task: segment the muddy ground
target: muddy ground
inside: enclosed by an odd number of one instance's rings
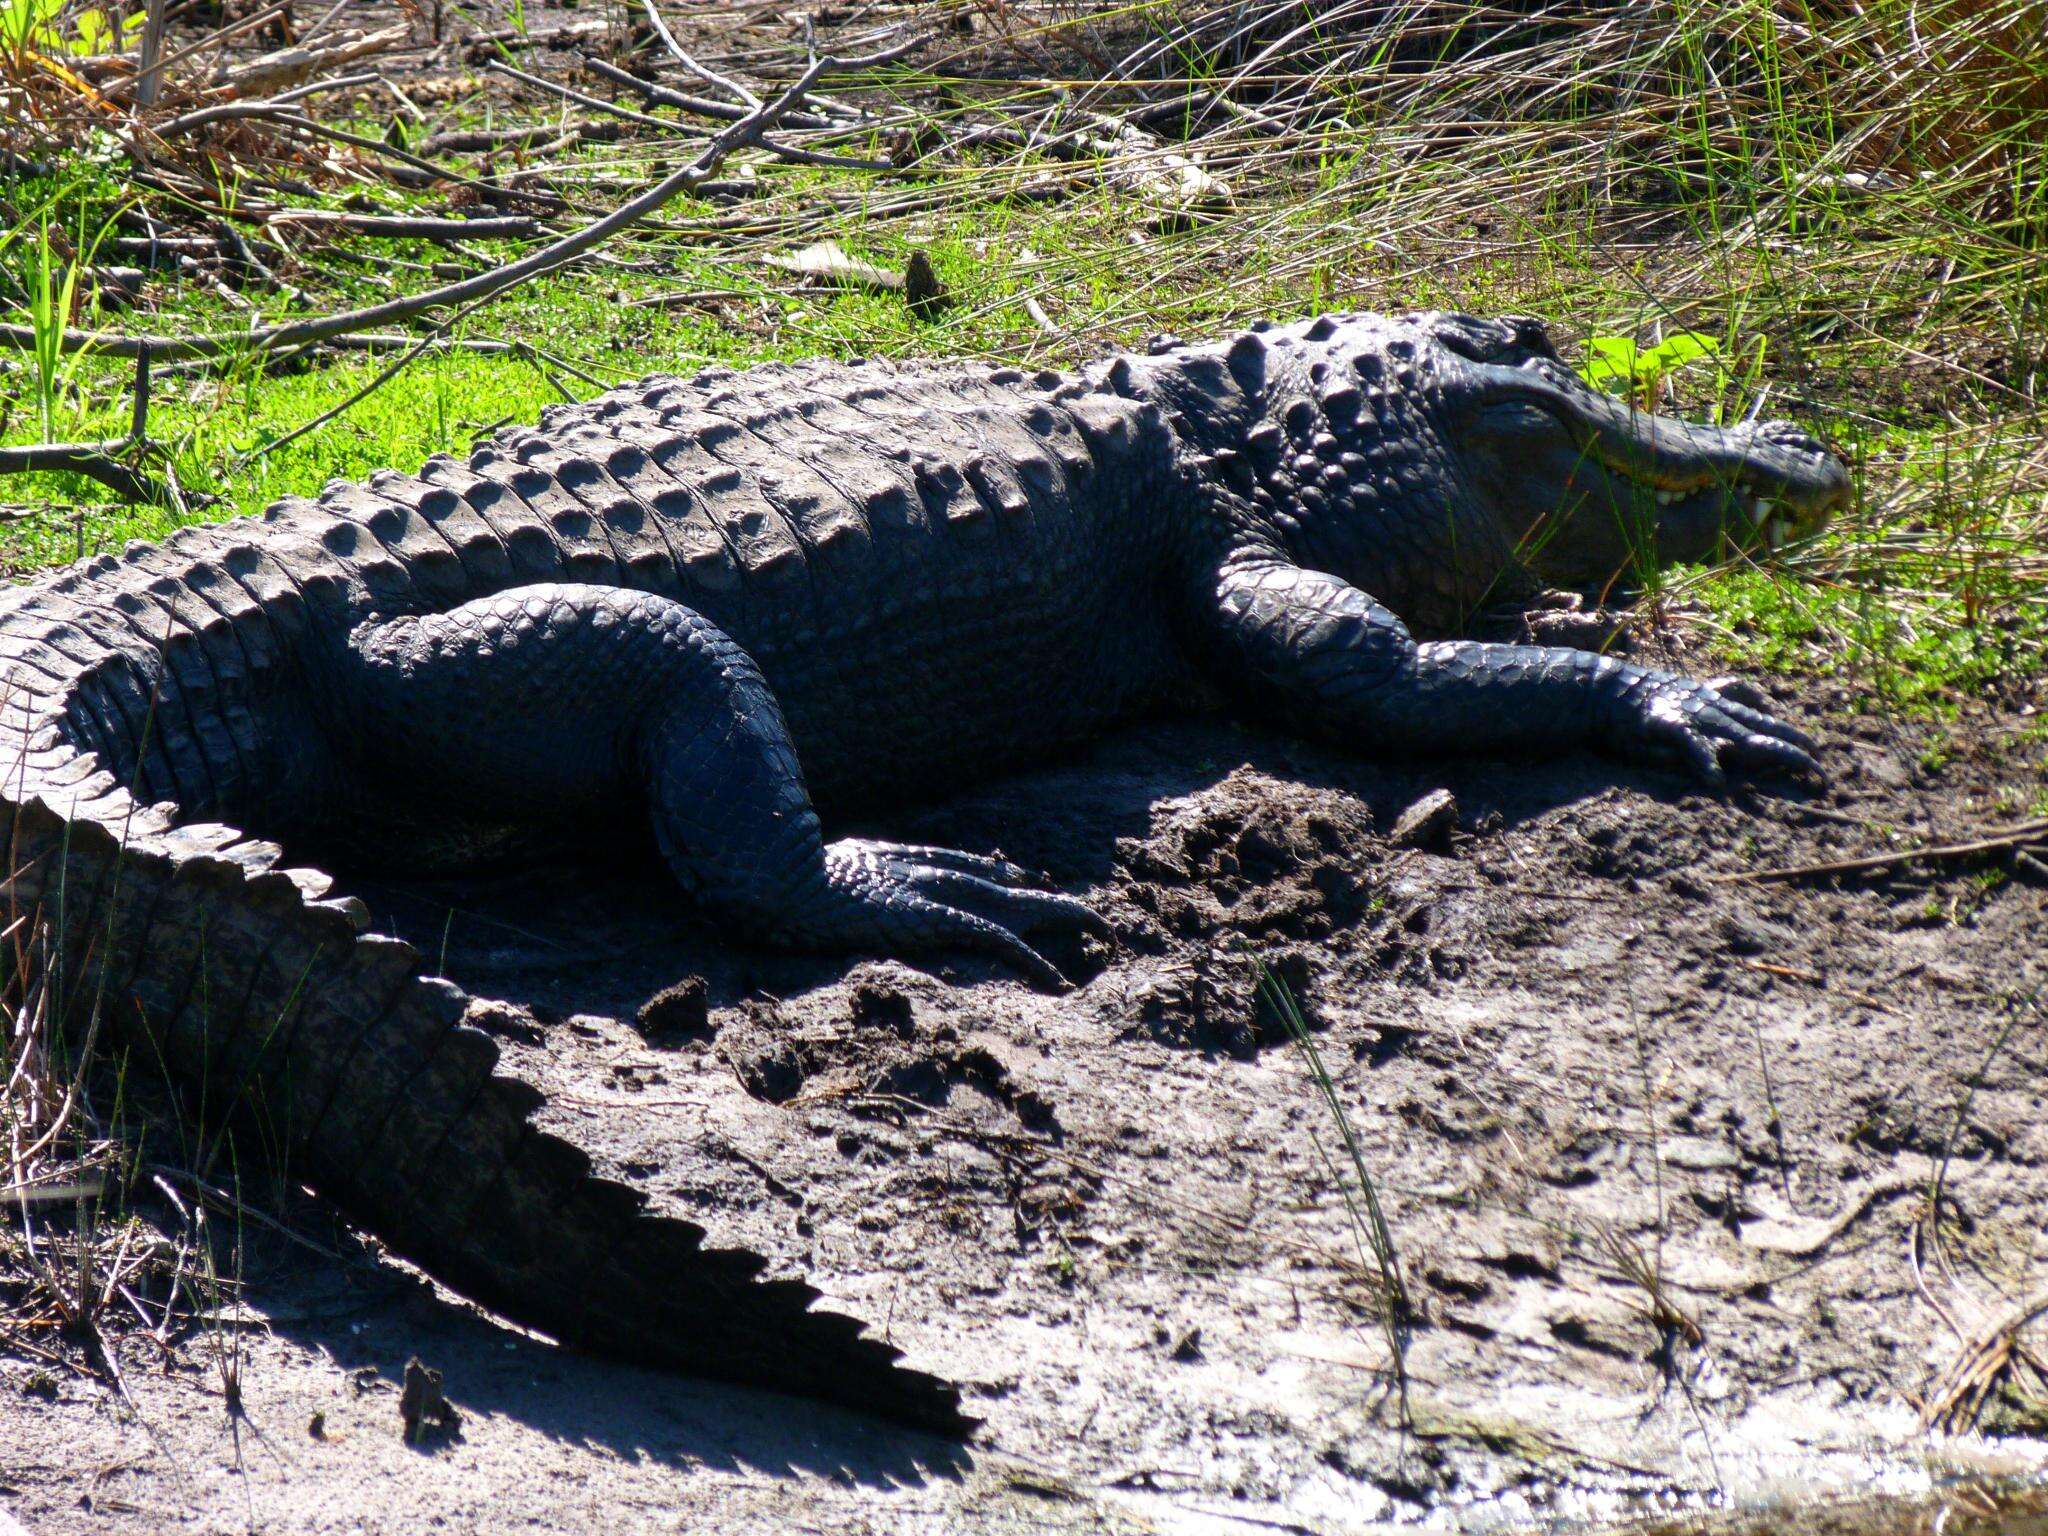
[[[1994,861],[1775,883],[1725,878],[1969,834],[2023,817],[2044,791],[2038,719],[1984,711],[1945,731],[1857,715],[1851,689],[1779,691],[1781,712],[1821,726],[1833,783],[1700,794],[1673,776],[1582,754],[1554,762],[1375,763],[1211,720],[1136,727],[1077,761],[871,826],[879,834],[1010,854],[1099,905],[1117,941],[1059,955],[1085,984],[1046,996],[973,959],[928,966],[737,952],[693,919],[656,873],[550,871],[464,888],[366,889],[386,923],[445,960],[518,1070],[549,1088],[548,1120],[666,1208],[763,1249],[963,1390],[984,1430],[959,1448],[840,1411],[581,1358],[506,1329],[362,1246],[325,1253],[249,1228],[247,1308],[168,1352],[135,1338],[120,1350],[133,1412],[92,1381],[0,1358],[0,1508],[33,1530],[808,1529],[1352,1531],[1429,1514],[1477,1529],[1527,1517],[1601,1518],[1674,1496],[1744,1500],[1868,1481],[1909,1488],[1940,1463],[2031,1465],[2029,1447],[1928,1439],[1920,1419],[1962,1383],[1953,1369],[2047,1279],[2048,1119],[2042,1114],[2048,870]],[[1406,1429],[1385,1320],[1385,1281],[1350,1214],[1360,1199],[1341,1127],[1254,980],[1262,964],[1287,981],[1380,1195],[1406,1297]],[[399,1382],[412,1355],[442,1370],[461,1429],[402,1443]],[[1985,1428],[2039,1434],[2042,1405],[1991,1378]],[[1446,788],[1456,816],[1397,838],[1403,811]],[[237,1351],[242,1416],[227,1412],[222,1355]]]

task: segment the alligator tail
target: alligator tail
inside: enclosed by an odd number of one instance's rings
[[[86,752],[0,799],[10,875],[0,886],[0,907],[40,915],[57,937],[74,1005],[93,998],[117,1037],[174,1068],[177,1084],[204,1104],[201,1124],[254,1123],[273,1152],[370,1230],[459,1292],[564,1342],[703,1375],[837,1401],[952,1436],[970,1427],[950,1384],[899,1364],[899,1354],[850,1318],[814,1308],[819,1293],[798,1279],[762,1279],[766,1260],[746,1250],[711,1247],[697,1225],[649,1213],[638,1191],[595,1175],[584,1152],[535,1125],[541,1093],[499,1070],[496,1042],[464,1019],[468,997],[452,983],[419,975],[420,955],[405,942],[365,932],[358,903],[328,898],[326,876],[279,867],[280,849],[219,824],[176,825],[156,808],[135,803]]]

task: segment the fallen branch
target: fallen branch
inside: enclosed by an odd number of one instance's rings
[[[159,138],[167,138],[221,120],[260,119],[381,155],[419,172],[430,181],[445,181],[477,190],[480,195],[490,198],[513,197],[554,208],[563,200],[551,195],[536,194],[468,177],[391,144],[339,129],[278,105],[275,101],[226,103],[199,109],[169,120],[155,130]]]
[[[700,63],[682,48],[661,17],[653,0],[643,0],[643,9],[656,35],[672,56],[697,78],[717,87],[736,97],[745,111],[757,110],[761,106],[760,98],[740,82],[715,72]]]
[[[538,236],[544,228],[539,220],[525,216],[482,217],[474,218],[376,215],[317,209],[286,209],[269,215],[264,222],[273,230],[285,227],[341,230],[356,234],[448,242],[475,239],[526,239]]]
[[[493,295],[562,266],[650,216],[678,196],[709,180],[730,154],[757,141],[798,103],[817,79],[831,69],[844,69],[900,58],[915,42],[862,58],[842,59],[827,56],[814,59],[797,79],[758,112],[717,132],[692,164],[674,172],[615,211],[504,267],[421,293],[338,314],[258,328],[233,336],[129,337],[67,328],[58,343],[65,355],[90,349],[109,356],[137,357],[145,352],[162,361],[259,353],[323,341],[353,332],[403,321],[429,311],[462,305]],[[31,326],[0,325],[0,344],[19,350],[34,350],[39,340]]]
[[[2048,818],[2040,818],[1987,833],[1967,841],[1916,849],[1901,850],[1846,859],[1761,870],[1719,874],[1707,877],[1710,883],[1762,883],[1888,868],[1922,859],[1941,860],[1964,858],[2011,849],[2016,850],[2036,841],[2048,841]]]
[[[488,54],[494,49],[506,49],[563,46],[575,42],[603,37],[611,31],[611,23],[606,21],[571,23],[556,27],[525,30],[508,28],[476,34],[462,40],[460,46],[465,57],[473,61]]]
[[[654,85],[593,57],[586,56],[583,63],[593,72],[635,90],[653,104],[669,105],[715,117],[728,116],[718,103],[687,97]],[[893,163],[805,149],[764,139],[761,146],[786,163],[877,172],[895,172],[898,168]],[[532,81],[575,100],[594,103],[631,120],[674,128],[678,125],[616,108],[542,81]],[[825,119],[810,119],[820,127],[845,127]],[[492,67],[506,73],[518,74],[498,61]],[[790,126],[803,126],[796,123],[793,113]]]
[[[269,98],[272,104],[285,104],[336,91],[354,89],[370,84],[384,83],[384,77],[377,71],[372,70],[341,76],[314,80],[279,93]]]
[[[552,123],[497,129],[456,130],[430,134],[412,147],[421,155],[481,153],[500,149],[524,149],[584,133],[586,126],[572,120],[565,130]]]
[[[701,130],[643,114],[521,70],[500,59],[492,59],[485,66],[486,71],[499,73],[528,86],[554,95],[578,105],[625,120],[656,128],[668,133],[695,133]]]
[[[280,88],[297,87],[332,66],[348,63],[401,46],[409,39],[409,28],[402,24],[372,32],[345,37],[328,46],[317,48],[296,47],[278,51],[221,71],[206,92],[227,100],[264,95]]]
[[[117,102],[130,95],[142,91],[141,105],[151,105],[164,71],[189,57],[219,45],[234,37],[255,29],[290,10],[292,0],[279,0],[274,4],[263,8],[206,36],[168,56],[152,60],[145,59],[136,74],[118,80],[107,86],[101,94],[108,102]],[[160,15],[162,7],[151,6],[151,14]]]
[[[651,103],[670,106],[682,111],[729,121],[740,121],[748,115],[750,109],[739,105],[686,94],[646,80],[594,56],[584,55],[583,65],[593,73],[634,90]],[[831,118],[808,112],[791,112],[784,121],[785,126],[802,129],[828,129],[845,125]]]
[[[0,448],[0,475],[40,472],[76,472],[107,486],[125,501],[161,505],[166,499],[161,485],[119,461],[118,456],[135,446],[130,438],[87,443],[62,443]]]

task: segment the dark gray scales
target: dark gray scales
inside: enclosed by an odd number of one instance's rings
[[[1407,625],[1452,634],[1480,608],[1551,586],[1604,584],[1640,562],[1698,558],[1814,529],[1848,493],[1841,462],[1793,426],[1703,427],[1639,415],[1580,384],[1533,321],[1334,316],[1058,374],[979,366],[800,365],[647,380],[500,435],[473,454],[279,503],[262,520],[191,529],[11,593],[0,610],[9,804],[40,802],[57,825],[123,826],[143,862],[134,928],[160,936],[209,903],[253,953],[222,983],[251,1004],[278,991],[285,959],[327,966],[315,929],[341,944],[331,1001],[289,996],[296,1024],[247,1048],[302,1069],[300,1152],[410,1236],[419,1196],[361,1171],[360,1147],[414,1120],[491,1165],[464,1209],[488,1207],[495,1187],[610,1190],[541,1148],[492,1062],[398,948],[381,953],[311,872],[280,875],[278,847],[376,844],[407,864],[494,853],[536,829],[654,846],[698,905],[744,939],[851,952],[988,951],[1050,984],[1033,932],[1097,923],[1086,907],[998,858],[829,837],[824,814],[921,797],[1049,755],[1199,687],[1236,709],[1371,753],[1597,748],[1675,762],[1712,781],[1728,767],[1811,772],[1806,740],[1731,691],[1581,651],[1414,638]],[[554,1289],[462,1241],[440,1261],[599,1336],[628,1317],[564,1279]],[[136,939],[101,956],[161,1012],[150,1029],[175,1042],[201,960]],[[716,1370],[761,1376],[737,1342],[724,1351],[677,1324]],[[366,1101],[346,1085],[356,1060],[386,1087]],[[126,912],[109,867],[79,874]],[[414,1084],[439,1096],[422,1122],[404,1107]]]

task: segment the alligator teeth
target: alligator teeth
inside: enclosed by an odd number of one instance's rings
[[[1753,498],[1749,504],[1749,513],[1755,526],[1762,527],[1772,514],[1775,505],[1765,498]]]
[[[1674,490],[1660,489],[1655,492],[1655,501],[1660,506],[1668,506],[1680,499],[1682,493]]]
[[[1774,552],[1780,549],[1787,540],[1787,527],[1783,520],[1774,519],[1764,526],[1764,536],[1767,547]]]

